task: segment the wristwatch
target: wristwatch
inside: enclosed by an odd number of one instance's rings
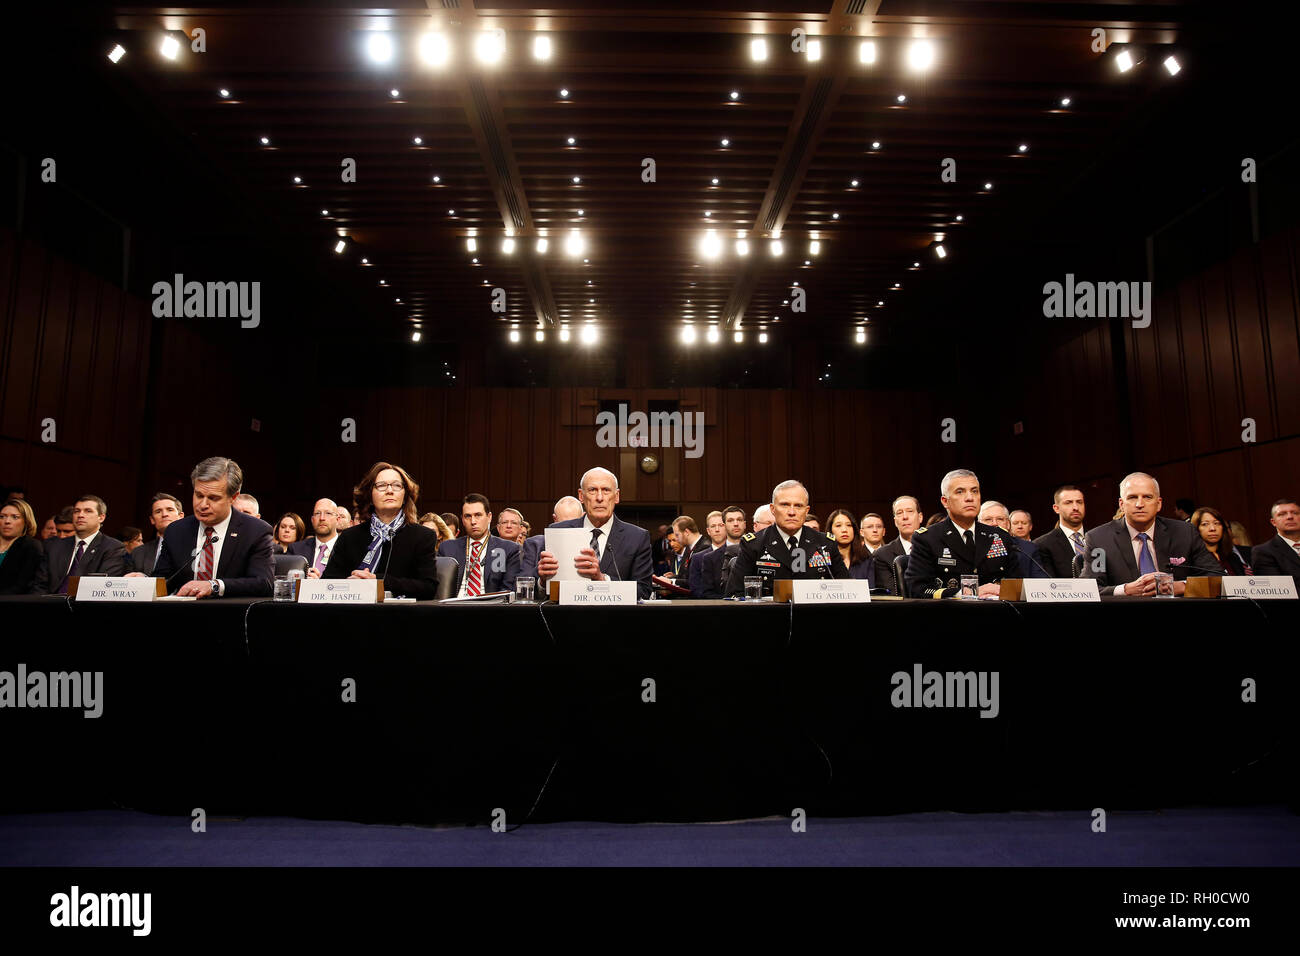
[[[213,595],[219,597],[223,596],[224,588],[223,582],[220,580],[212,580],[212,587]]]

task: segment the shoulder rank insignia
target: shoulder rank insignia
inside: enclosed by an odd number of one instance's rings
[[[914,534],[922,533],[928,530],[928,528],[923,526],[918,528],[917,528]]]
[[[743,535],[743,540],[755,540],[757,536],[752,532],[748,532]]]

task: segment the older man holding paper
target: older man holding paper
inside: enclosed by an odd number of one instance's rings
[[[546,529],[546,547],[537,557],[537,576],[541,587],[546,587],[550,579],[571,580],[583,578],[595,581],[637,581],[638,599],[648,598],[651,592],[652,564],[650,538],[646,530],[622,521],[613,514],[619,499],[618,478],[606,469],[597,467],[587,471],[581,478],[578,498],[587,513],[581,517],[557,522]],[[555,534],[568,530],[582,530],[581,542],[578,535]],[[574,538],[574,542],[565,541],[566,536]],[[561,553],[551,550],[553,546]]]

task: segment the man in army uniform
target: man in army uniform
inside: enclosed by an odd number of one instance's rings
[[[946,474],[941,483],[941,499],[949,517],[914,534],[905,580],[906,595],[915,598],[934,598],[953,597],[960,593],[961,575],[979,575],[978,597],[999,597],[1001,578],[1021,578],[1015,542],[1009,533],[998,526],[981,524],[977,521],[981,500],[977,475],[968,470],[958,469]]]
[[[826,534],[803,526],[809,511],[809,496],[806,488],[798,481],[788,480],[777,485],[773,492],[771,507],[776,524],[743,536],[727,582],[727,596],[740,596],[744,592],[744,577],[758,575],[763,578],[763,595],[772,595],[774,580],[801,579],[848,578],[850,573],[839,556],[837,547]]]

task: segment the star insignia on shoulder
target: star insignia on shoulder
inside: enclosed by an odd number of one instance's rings
[[[915,534],[923,533],[929,529],[923,526],[917,529],[914,533]]]
[[[757,536],[754,532],[748,532],[743,535],[743,540],[755,540]]]

